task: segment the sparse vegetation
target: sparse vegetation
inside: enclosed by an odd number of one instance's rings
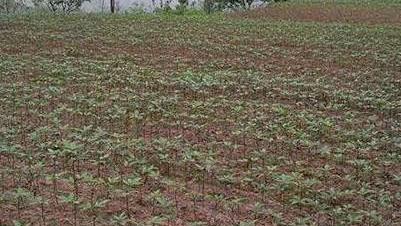
[[[304,225],[399,225],[401,217],[401,27],[395,18],[377,23],[366,22],[355,15],[351,21],[339,18],[305,20],[298,16],[285,18],[255,17],[252,11],[247,14],[205,14],[192,11],[181,14],[63,15],[0,15],[0,225]],[[285,6],[288,13],[308,10],[305,5],[289,3]],[[355,5],[355,10],[374,11],[376,6]],[[401,10],[400,6],[394,5],[380,10]],[[283,10],[278,5],[268,10]]]

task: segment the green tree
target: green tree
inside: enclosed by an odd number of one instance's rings
[[[34,0],[34,4],[37,6],[39,6],[43,5],[49,9],[50,11],[55,12],[71,13],[71,12],[79,10],[83,3],[87,1],[89,2],[91,0]]]

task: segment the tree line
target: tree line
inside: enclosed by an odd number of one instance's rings
[[[28,5],[27,0],[0,0],[0,13],[14,13],[28,10],[34,8],[38,8],[47,10],[51,12],[55,12],[70,13],[75,11],[79,11],[82,6],[84,2],[89,2],[92,0],[31,0]],[[200,6],[205,12],[210,13],[217,11],[221,11],[233,9],[241,9],[245,10],[249,9],[255,5],[255,3],[266,3],[270,2],[287,1],[285,0],[200,0]],[[171,4],[172,0],[151,0],[155,9],[160,10],[172,10]],[[189,0],[178,0],[178,4],[174,9],[180,10],[184,10],[190,7]],[[110,12],[113,13],[117,12],[116,0],[108,0],[110,4]]]

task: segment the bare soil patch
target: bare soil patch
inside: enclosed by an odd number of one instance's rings
[[[345,23],[360,23],[372,25],[384,24],[393,25],[401,25],[401,7],[393,6],[395,7],[385,7],[375,8],[343,5],[323,4],[314,4],[312,5],[294,5],[274,6],[257,9],[247,12],[234,13],[232,16],[241,18],[258,19],[286,20],[308,22],[325,22],[332,23],[330,22]]]

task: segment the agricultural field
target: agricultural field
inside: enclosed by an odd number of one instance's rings
[[[0,225],[317,225],[401,225],[401,5],[395,1],[391,4],[313,3],[288,3],[248,12],[205,15],[194,11],[183,14],[131,14],[109,15],[94,14],[50,15],[44,14],[0,15]]]

